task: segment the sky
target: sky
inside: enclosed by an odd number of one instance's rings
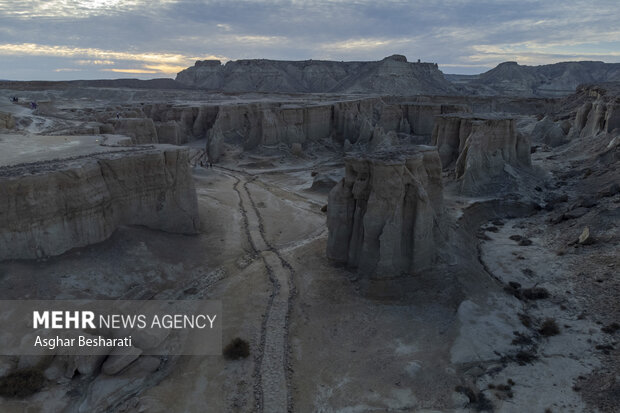
[[[227,0],[0,0],[0,79],[19,80],[49,80],[127,78],[174,78],[177,72],[194,64],[195,60],[218,59],[222,61],[255,58],[286,60],[378,60],[393,54],[403,54],[411,61],[436,62],[444,73],[476,74],[486,71],[505,61],[516,61],[521,64],[536,65],[573,60],[600,60],[611,63],[620,62],[620,0],[485,0]]]

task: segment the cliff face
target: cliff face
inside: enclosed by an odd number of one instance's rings
[[[441,166],[438,155],[434,148],[421,146],[414,150],[375,153],[349,157],[345,162],[345,176],[329,193],[327,225],[329,230],[327,257],[334,262],[358,269],[361,274],[376,278],[389,277],[410,274],[429,267],[435,259],[435,249],[439,239],[439,229],[443,200],[441,176]]]
[[[187,150],[167,147],[163,149],[123,150],[65,160],[48,161],[0,168],[0,191],[7,196],[0,197],[0,260],[11,259],[27,259],[60,254],[70,249],[106,240],[120,225],[143,225],[150,228],[179,233],[197,233],[199,229],[196,195],[189,169]]]
[[[618,91],[610,87],[610,94],[604,87],[592,86],[590,87],[585,87],[577,93],[582,96],[585,101],[578,109],[571,129],[569,135],[570,139],[588,137],[596,135],[600,133],[606,133],[616,135],[620,135],[620,100]]]
[[[444,168],[450,168],[454,165],[461,192],[473,195],[479,195],[495,191],[498,185],[502,184],[503,178],[514,173],[515,168],[528,168],[531,164],[529,138],[516,132],[515,119],[495,116],[484,116],[472,114],[438,115],[436,121],[431,143],[438,147],[439,154]]]
[[[197,61],[195,65],[178,73],[176,79],[180,83],[192,87],[229,92],[278,92],[295,93],[299,92],[322,93],[328,92],[347,93],[372,93],[401,95],[428,94],[455,94],[455,89],[443,76],[435,63],[409,63],[404,56],[395,55],[376,62],[344,62],[308,60],[304,61],[280,61],[260,59],[231,61],[222,66],[219,61]]]

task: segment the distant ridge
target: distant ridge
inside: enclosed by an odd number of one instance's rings
[[[490,70],[479,75],[470,76],[462,75],[447,75],[447,79],[451,80],[461,94],[522,96],[527,97],[555,97],[568,95],[574,93],[577,87],[582,84],[610,82],[620,82],[620,63],[607,63],[596,61],[577,61],[575,62],[566,62],[537,66],[520,65],[516,62],[505,62]]]
[[[42,88],[51,89],[63,89],[69,87],[87,87],[110,88],[152,89],[188,89],[188,87],[169,78],[158,78],[149,80],[131,79],[109,79],[87,80],[57,81],[22,81],[0,80],[0,88],[4,89],[23,90],[41,90]]]
[[[184,85],[212,91],[235,92],[327,93],[368,93],[400,95],[433,94],[456,94],[456,88],[444,78],[436,63],[408,62],[404,55],[392,55],[380,61],[362,62],[356,61],[346,62],[311,60],[299,61],[283,61],[262,59],[229,61],[223,66],[219,60],[197,61],[194,66],[177,73],[176,80]]]

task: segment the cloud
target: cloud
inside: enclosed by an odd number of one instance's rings
[[[115,64],[115,62],[111,60],[95,60],[81,59],[83,60],[79,60],[75,61],[76,64],[81,65],[111,65]]]
[[[155,70],[136,69],[132,69],[128,68],[128,69],[111,68],[109,69],[102,69],[102,71],[112,72],[117,73],[140,74],[155,74],[159,72]]]
[[[75,67],[81,69],[84,76],[101,76],[101,69],[140,70],[142,75],[161,74],[173,76],[176,69],[192,65],[196,59],[215,58],[224,61],[241,58],[364,60],[377,60],[395,53],[404,54],[412,60],[436,61],[443,67],[467,72],[484,71],[505,60],[518,60],[523,63],[538,64],[583,58],[619,62],[620,30],[617,25],[617,0],[597,0],[595,7],[590,0],[447,0],[372,0],[59,0],[0,0],[0,54],[6,57],[0,64],[0,77],[6,78],[39,72],[42,78],[53,76],[52,70]]]
[[[178,54],[152,53],[137,53],[121,52],[88,48],[82,48],[62,46],[51,46],[28,43],[24,44],[0,44],[0,55],[31,56],[45,56],[67,58],[87,57],[91,59],[84,59],[72,60],[76,64],[82,66],[114,65],[117,61],[141,63],[142,68],[115,68],[101,69],[105,71],[120,73],[153,74],[159,73],[173,75],[186,68],[197,60],[212,59],[222,59],[221,57],[211,56],[192,57]],[[72,71],[77,71],[81,69],[59,68],[55,72]]]

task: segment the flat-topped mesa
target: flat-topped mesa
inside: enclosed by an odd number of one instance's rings
[[[221,60],[209,59],[207,60],[201,60],[203,61],[198,60],[196,61],[194,66],[197,67],[217,67],[221,66]]]
[[[436,117],[434,130],[432,138],[432,144],[437,146],[444,169],[454,168],[461,192],[466,194],[477,195],[494,192],[501,189],[503,178],[510,176],[514,177],[517,169],[531,167],[530,143],[528,138],[516,131],[515,118],[499,114],[447,114]]]
[[[436,249],[440,235],[440,219],[443,207],[443,189],[441,179],[441,164],[435,147],[418,146],[413,149],[407,149],[352,155],[345,159],[345,177],[330,191],[328,203],[327,222],[329,233],[327,247],[327,258],[333,262],[358,269],[359,273],[370,278],[379,279],[412,274],[430,267],[436,259]]]
[[[102,147],[93,145],[92,149],[82,150],[84,140],[95,141],[94,137],[72,138],[75,150],[64,159],[53,159],[38,156],[24,163],[11,166],[0,164],[0,192],[6,195],[0,198],[0,259],[30,259],[58,255],[70,249],[104,241],[121,225],[139,225],[168,232],[194,234],[200,231],[196,195],[188,164],[189,154],[187,149],[168,146],[154,148]],[[19,145],[18,138],[4,134],[5,145]],[[56,139],[53,137],[42,137],[38,145],[46,145],[43,138]],[[58,145],[71,146],[67,142]]]
[[[456,94],[456,89],[443,75],[436,63],[410,63],[403,55],[393,55],[379,61],[355,61],[347,62],[312,60],[298,61],[283,61],[263,59],[249,59],[230,61],[223,65],[218,61],[199,61],[193,66],[178,73],[176,79],[181,84],[191,87],[228,92],[315,93],[364,93],[402,95],[433,94]]]

